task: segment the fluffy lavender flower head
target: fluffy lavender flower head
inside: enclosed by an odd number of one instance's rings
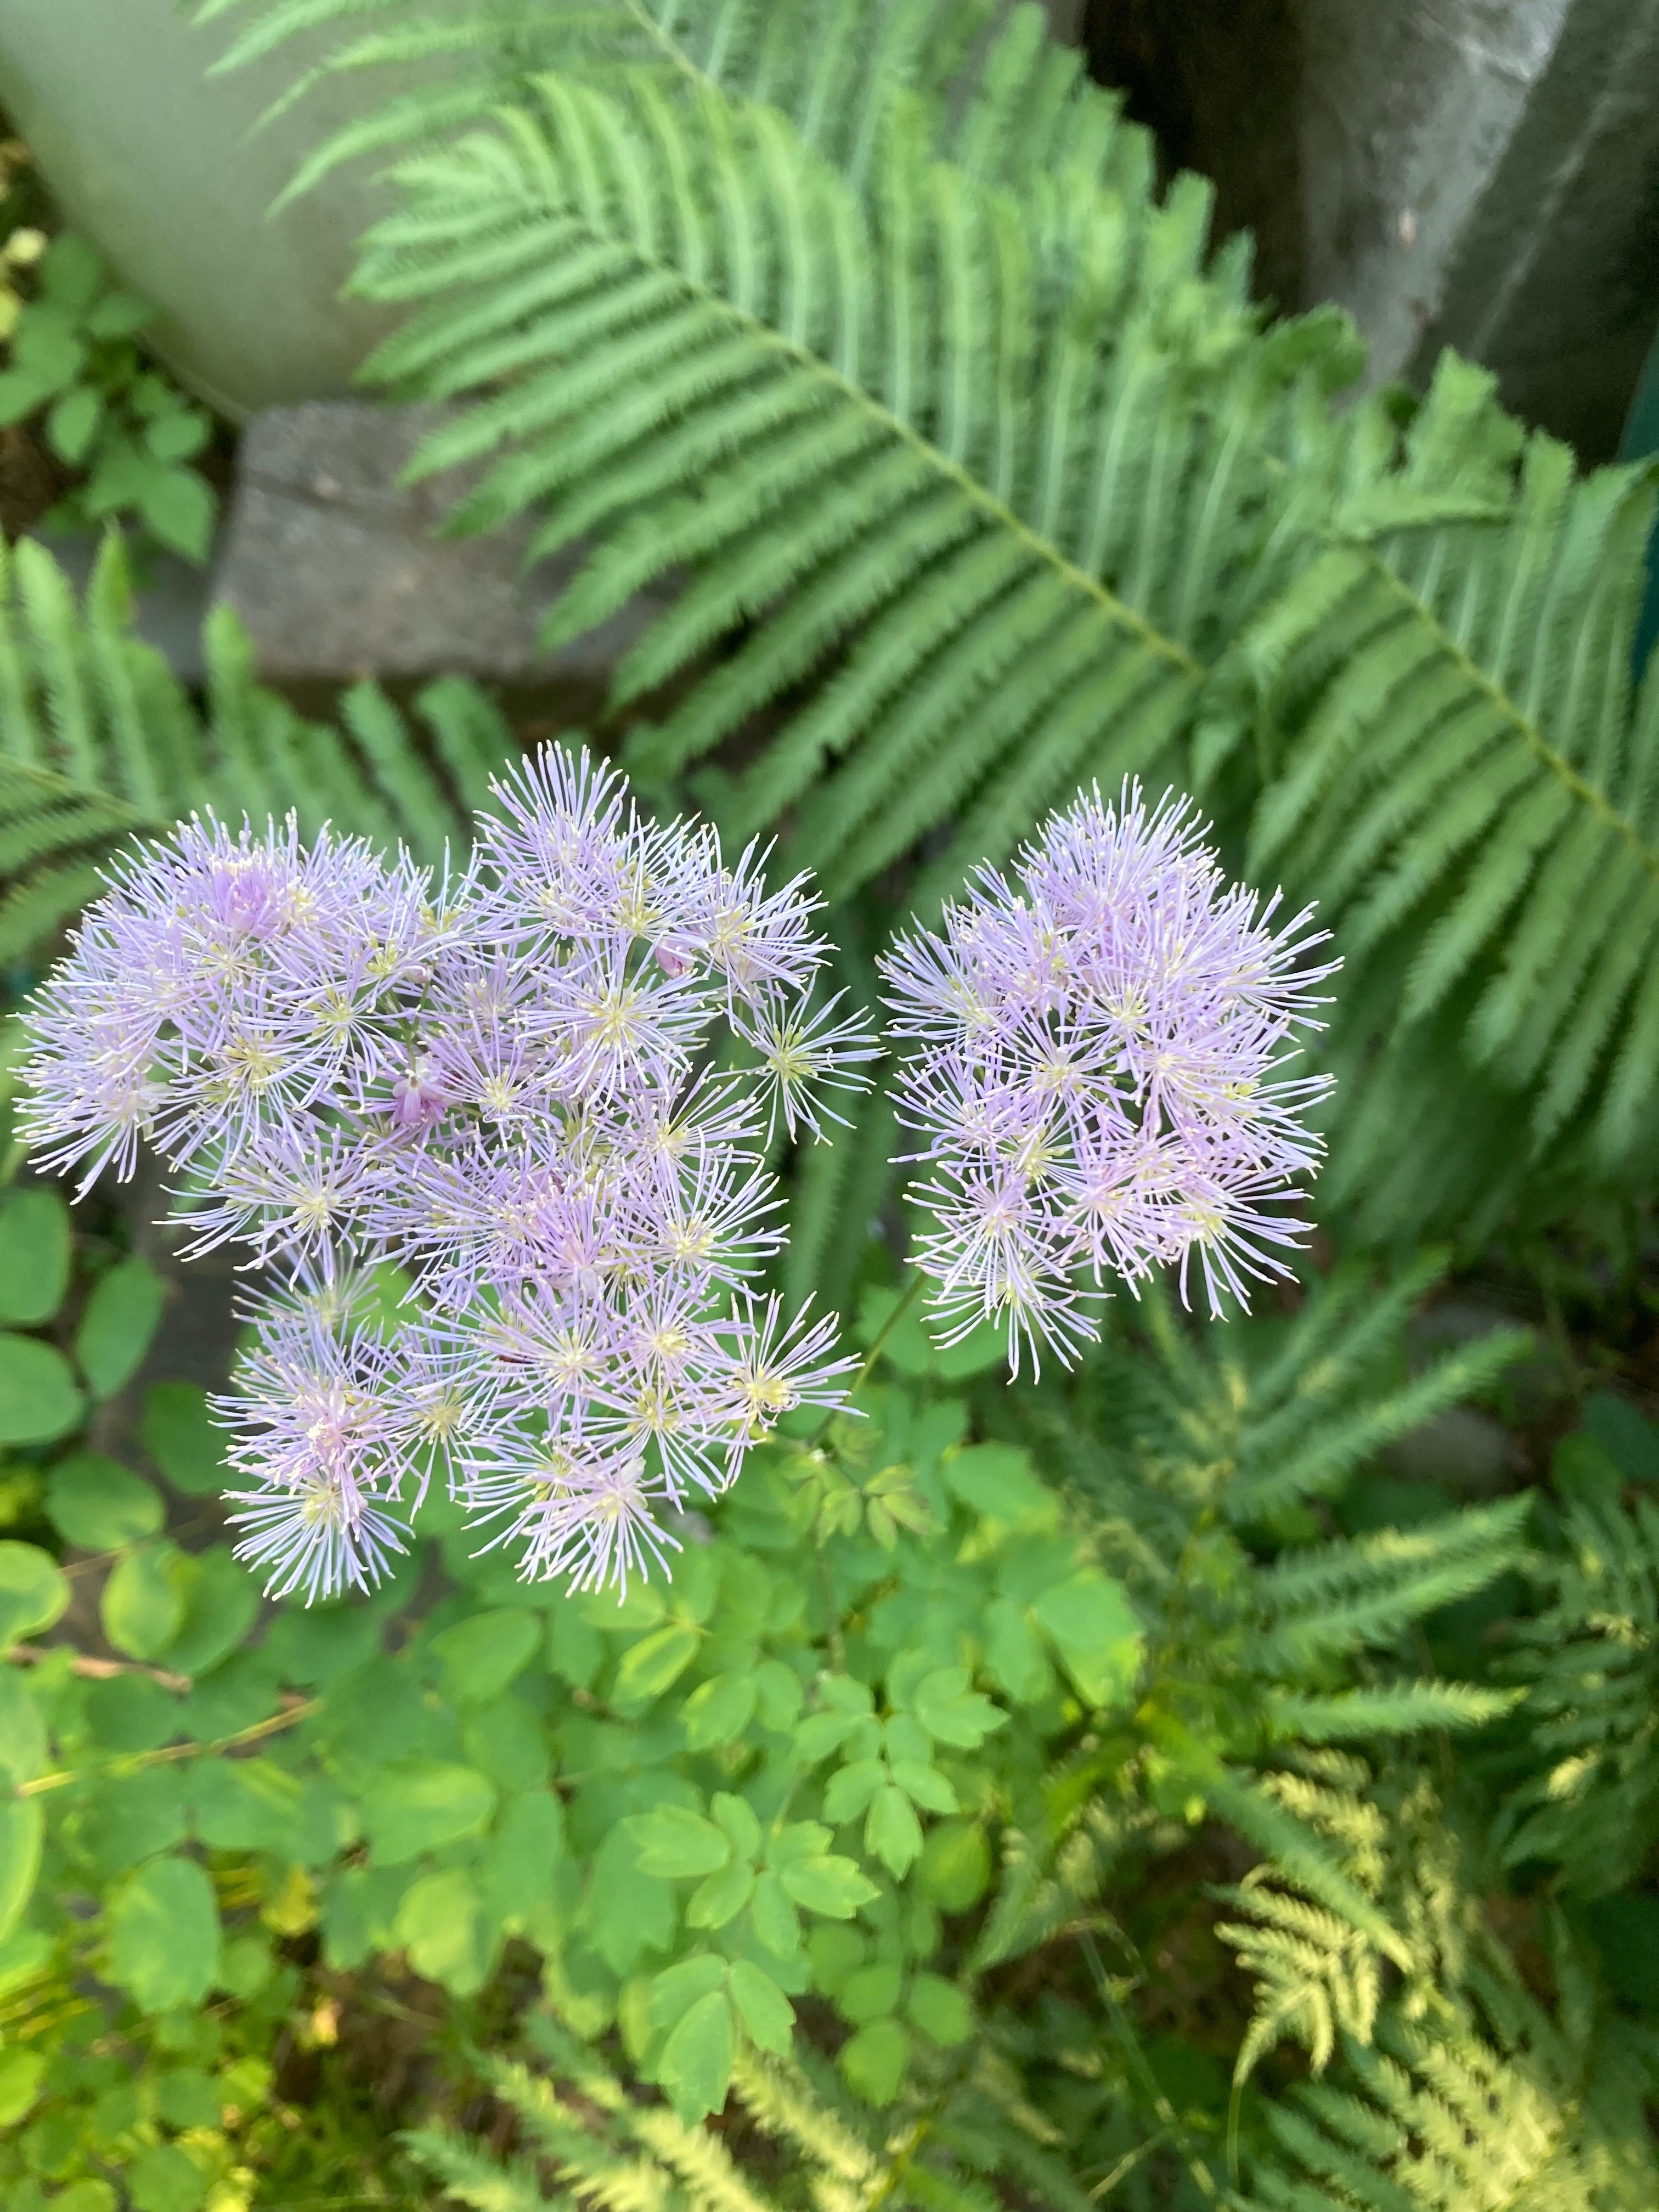
[[[1134,1285],[1160,1262],[1179,1266],[1183,1298],[1194,1255],[1214,1312],[1224,1290],[1245,1302],[1247,1284],[1286,1273],[1280,1253],[1304,1232],[1281,1208],[1322,1148],[1302,1117],[1330,1088],[1329,1078],[1285,1074],[1299,1031],[1317,1027],[1316,987],[1335,965],[1310,966],[1310,909],[1273,928],[1278,902],[1227,884],[1186,801],[1146,809],[1138,787],[1127,787],[1116,808],[1085,792],[1021,854],[1015,885],[988,867],[933,931],[903,938],[883,964],[894,1034],[922,1047],[902,1064],[896,1087],[900,1121],[925,1140],[913,1155],[933,1172],[912,1195],[931,1220],[916,1254],[954,1340],[988,1317],[1006,1325],[1015,1370],[1023,1342],[1068,1359],[1099,1331],[1093,1312],[1112,1276]]]
[[[219,1412],[232,1431],[244,1553],[308,1599],[376,1581],[398,1551],[435,1465],[476,1519],[520,1548],[524,1571],[604,1585],[665,1563],[675,1509],[731,1483],[748,1449],[796,1405],[840,1402],[833,1318],[786,1320],[750,1280],[780,1238],[762,1155],[775,1121],[817,1134],[825,1086],[859,1085],[872,1044],[818,989],[825,955],[803,882],[769,890],[753,848],[731,867],[706,826],[641,819],[621,778],[586,757],[549,749],[497,785],[468,870],[440,885],[403,857],[387,866],[362,843],[193,821],[127,865],[84,917],[73,949],[33,1003],[25,1128],[49,1164],[130,1175],[146,1140],[181,1175],[176,1210],[200,1250],[232,1240],[276,1278],[253,1304],[257,1341]],[[389,1320],[372,1291],[391,1264],[405,1290]]]

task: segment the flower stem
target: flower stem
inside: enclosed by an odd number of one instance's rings
[[[856,1396],[867,1380],[889,1336],[924,1287],[926,1278],[919,1268],[912,1270],[911,1279],[878,1330],[848,1394],[848,1400]],[[808,1452],[819,1449],[838,1409],[830,1409],[805,1445]]]

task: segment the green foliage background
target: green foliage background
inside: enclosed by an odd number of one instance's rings
[[[387,396],[447,404],[416,471],[473,463],[458,530],[535,517],[534,556],[586,548],[549,640],[577,635],[654,581],[673,593],[617,671],[610,725],[651,802],[697,805],[822,875],[843,978],[865,999],[883,933],[1009,854],[1081,779],[1196,790],[1238,867],[1319,901],[1346,962],[1329,1048],[1341,1075],[1317,1206],[1334,1251],[1281,1314],[1205,1326],[1148,1295],[1074,1376],[1006,1389],[993,1343],[941,1353],[898,1300],[887,1106],[792,1161],[786,1291],[836,1303],[872,1353],[858,1419],[772,1447],[688,1538],[673,1583],[610,1602],[523,1586],[447,1527],[376,1600],[309,1611],[264,1604],[213,1529],[218,1451],[198,1391],[165,1380],[141,1392],[131,1466],[102,1449],[162,1312],[161,1279],[28,1184],[0,1200],[0,2117],[7,2212],[428,2201],[435,2182],[477,2207],[1279,2207],[1288,2212],[1633,2212],[1658,2200],[1659,1901],[1653,1895],[1659,1437],[1622,1398],[1594,1395],[1554,1449],[1547,1486],[1469,1504],[1390,1471],[1389,1448],[1469,1402],[1516,1413],[1532,1340],[1499,1329],[1424,1361],[1410,1331],[1450,1267],[1519,1254],[1547,1314],[1570,1242],[1643,1219],[1653,1182],[1659,1042],[1659,678],[1631,674],[1653,471],[1597,471],[1503,415],[1483,374],[1449,357],[1428,394],[1342,401],[1360,363],[1340,317],[1267,323],[1238,245],[1212,255],[1203,184],[1156,185],[1152,150],[1025,8],[916,0],[509,0],[484,9],[379,0],[215,0],[243,23],[233,62],[331,24],[333,70],[398,65],[400,90],[314,158],[394,158],[400,204],[365,242],[358,288],[409,313],[366,371]],[[111,544],[82,607],[39,549],[15,548],[0,582],[0,958],[39,960],[119,842],[201,805],[335,822],[437,858],[514,739],[482,691],[450,680],[403,711],[364,685],[316,724],[258,685],[234,620],[214,617],[202,702],[133,638],[124,556]],[[343,2063],[355,2025],[408,2017],[430,2044],[419,2129],[395,2142]]]

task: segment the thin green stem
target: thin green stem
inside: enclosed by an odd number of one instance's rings
[[[1079,1938],[1094,1980],[1111,2017],[1119,2041],[1165,2134],[1176,2147],[1194,2182],[1206,2199],[1218,2202],[1218,2191],[1206,2163],[1190,2145],[1187,2132],[1146,2058],[1133,2027],[1111,1985],[1091,1931],[1085,1929]]]
[[[913,1269],[910,1281],[877,1332],[848,1394],[848,1401],[855,1397],[869,1377],[884,1347],[898,1322],[920,1294],[927,1281],[920,1269]],[[830,1409],[805,1445],[808,1452],[818,1450],[836,1416],[836,1408]]]
[[[179,1743],[112,1760],[94,1763],[83,1767],[56,1771],[17,1784],[11,1794],[19,1798],[34,1796],[63,1788],[89,1776],[102,1773],[128,1775],[156,1765],[204,1755],[217,1755],[260,1740],[295,1725],[320,1709],[322,1699],[313,1698],[299,1701],[282,1712],[216,1741]]]

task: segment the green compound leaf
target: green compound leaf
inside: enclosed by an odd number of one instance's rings
[[[618,1668],[611,1701],[623,1711],[635,1711],[659,1698],[692,1663],[702,1641],[696,1627],[673,1624],[649,1634],[624,1654]]]
[[[797,1911],[779,1874],[769,1871],[758,1876],[751,1905],[750,1920],[757,1940],[776,1957],[789,1959],[799,1949],[799,1924]],[[830,1917],[844,1917],[849,1915],[837,1914]]]
[[[1094,1706],[1111,1706],[1126,1703],[1133,1692],[1145,1646],[1141,1625],[1119,1582],[1087,1571],[1038,1595],[1031,1608],[1033,1617],[1049,1638],[1081,1695]]]
[[[22,1445],[52,1442],[80,1425],[85,1404],[69,1364],[55,1348],[35,1339],[11,1334],[0,1334],[0,1444]]]
[[[62,1302],[69,1283],[72,1244],[70,1211],[57,1190],[40,1188],[13,1191],[0,1200],[0,1322],[29,1327],[48,1321]]]
[[[746,1799],[729,1792],[716,1792],[709,1805],[715,1821],[727,1838],[738,1859],[752,1862],[761,1855],[763,1838],[759,1819]]]
[[[137,507],[145,524],[161,544],[194,562],[204,561],[210,550],[217,506],[216,495],[206,480],[192,470],[184,466],[158,465],[145,469],[137,488]]]
[[[490,1951],[483,1902],[471,1877],[464,1869],[453,1869],[421,1877],[406,1893],[397,1911],[393,1933],[417,1972],[461,1998],[481,1989],[489,1970]]]
[[[680,1711],[688,1747],[694,1751],[720,1747],[740,1736],[756,1713],[759,1695],[758,1685],[751,1674],[722,1674],[702,1684],[687,1698]]]
[[[184,1842],[187,1831],[185,1779],[175,1765],[155,1766],[129,1774],[93,1778],[80,1786],[73,1824],[76,1844],[102,1881],[107,1882],[140,1863]]]
[[[852,1761],[838,1770],[827,1784],[823,1796],[825,1818],[836,1826],[861,1815],[867,1808],[875,1792],[886,1779],[887,1769],[883,1759],[872,1758]]]
[[[496,1793],[486,1777],[476,1770],[456,1764],[422,1760],[412,1760],[383,1771],[365,1795],[361,1808],[363,1824],[375,1858],[381,1866],[396,1866],[483,1828],[495,1810]]]
[[[24,2117],[36,2101],[46,2072],[46,2054],[39,2051],[14,2046],[0,2053],[0,2128],[9,2128]]]
[[[205,1674],[240,1645],[258,1610],[258,1589],[253,1578],[236,1559],[228,1546],[216,1546],[204,1552],[183,1556],[174,1561],[173,1576],[183,1601],[183,1620],[167,1649],[169,1666],[192,1677]]]
[[[735,2027],[732,2004],[724,1990],[717,1989],[699,1998],[683,2015],[666,2042],[658,2064],[657,2078],[681,2120],[689,2126],[723,2107],[729,2085],[735,2045]]]
[[[757,1879],[752,1864],[739,1863],[710,1875],[692,1893],[686,1905],[685,1917],[687,1926],[715,1928],[729,1924],[750,1900]]]
[[[46,1763],[47,1743],[46,1714],[18,1667],[0,1667],[0,1784],[13,1785],[33,1778],[41,1771]]]
[[[486,1702],[501,1696],[535,1653],[545,1633],[544,1618],[524,1608],[490,1608],[463,1620],[433,1638],[433,1650],[444,1664],[447,1691],[458,1702]]]
[[[876,1887],[861,1872],[854,1861],[842,1855],[824,1854],[782,1867],[777,1877],[788,1898],[804,1909],[830,1918],[846,1919],[880,1894]],[[896,1790],[891,1793],[908,1814],[908,1802]]]
[[[751,2039],[760,2047],[780,2055],[787,2054],[792,2043],[795,2016],[790,2000],[766,1972],[747,1960],[738,1960],[730,1967],[726,1984],[738,2017]]]
[[[918,1685],[911,1705],[916,1719],[936,1740],[960,1748],[975,1748],[992,1733],[1006,1724],[1007,1716],[980,1693],[973,1692],[966,1668],[947,1667],[928,1674]]]
[[[921,1852],[922,1832],[909,1799],[896,1784],[886,1783],[874,1794],[865,1824],[865,1847],[884,1863],[896,1878],[902,1879]]]
[[[671,2028],[698,2002],[723,1985],[726,1973],[726,1962],[707,1952],[676,1963],[653,1978],[650,1989],[649,2021],[657,2030]]]
[[[951,1814],[960,1809],[957,1796],[948,1778],[929,1763],[919,1760],[895,1760],[890,1770],[892,1781],[918,1808],[938,1814]]]
[[[900,1966],[891,1962],[879,1962],[859,1969],[847,1978],[838,1995],[839,2008],[849,2021],[859,2026],[872,2019],[890,2015],[896,2011],[901,1993],[902,1979]]]
[[[283,1852],[293,1841],[300,1819],[303,1784],[270,1759],[259,1758],[210,1759],[198,1762],[190,1781],[189,1794],[196,1832],[202,1843],[216,1849]]]
[[[917,1974],[909,1993],[906,2008],[912,2022],[934,2043],[948,2048],[967,2042],[974,2032],[973,2013],[965,1995],[955,1984],[938,1975],[925,1972]]]
[[[95,1399],[105,1400],[118,1393],[137,1371],[150,1346],[162,1314],[166,1286],[161,1275],[142,1257],[134,1256],[119,1262],[100,1279],[90,1294],[76,1339],[76,1358]]]
[[[210,2177],[177,2142],[149,2145],[134,2159],[125,2181],[135,2212],[197,2212],[207,2197]]]
[[[978,1901],[990,1884],[992,1868],[991,1847],[983,1828],[975,1822],[950,1820],[935,1826],[926,1838],[916,1877],[922,1893],[946,1912],[964,1911]]]
[[[556,1869],[566,1856],[565,1817],[562,1802],[550,1790],[536,1789],[512,1799],[506,1807],[489,1845],[485,1865],[485,1883],[490,1904],[500,1919],[515,1927],[523,1925],[552,1895]]]
[[[199,2003],[214,1984],[220,1960],[221,1930],[216,1899],[207,1875],[196,1862],[176,1856],[154,1860],[139,1869],[116,1893],[108,1914],[108,1978],[147,2013],[161,2013],[179,2005]]]
[[[896,2096],[908,2063],[911,2045],[904,2028],[894,2019],[872,2020],[849,2039],[838,2055],[838,2065],[849,2085],[862,2100],[878,2107],[891,2103]]]
[[[141,1660],[153,1659],[168,1648],[183,1624],[185,1606],[179,1571],[183,1556],[169,1543],[156,1543],[121,1559],[106,1583],[100,1601],[100,1615],[105,1634],[116,1650]]]
[[[9,1540],[0,1541],[0,1650],[54,1624],[67,1608],[70,1595],[69,1582],[49,1554],[36,1547]]]
[[[102,1455],[83,1451],[58,1462],[48,1474],[46,1501],[46,1515],[64,1540],[89,1553],[119,1550],[158,1533],[165,1522],[165,1503],[154,1486]]]
[[[721,1827],[680,1806],[663,1806],[647,1814],[633,1816],[626,1825],[635,1845],[639,1869],[643,1873],[667,1879],[707,1876],[726,1866],[732,1856],[732,1844]]]
[[[986,1519],[1011,1523],[1052,1521],[1057,1515],[1057,1499],[1034,1472],[1028,1452],[1015,1446],[989,1443],[966,1447],[947,1460],[942,1470],[946,1485],[963,1503]],[[998,1338],[999,1355],[1003,1347]]]

